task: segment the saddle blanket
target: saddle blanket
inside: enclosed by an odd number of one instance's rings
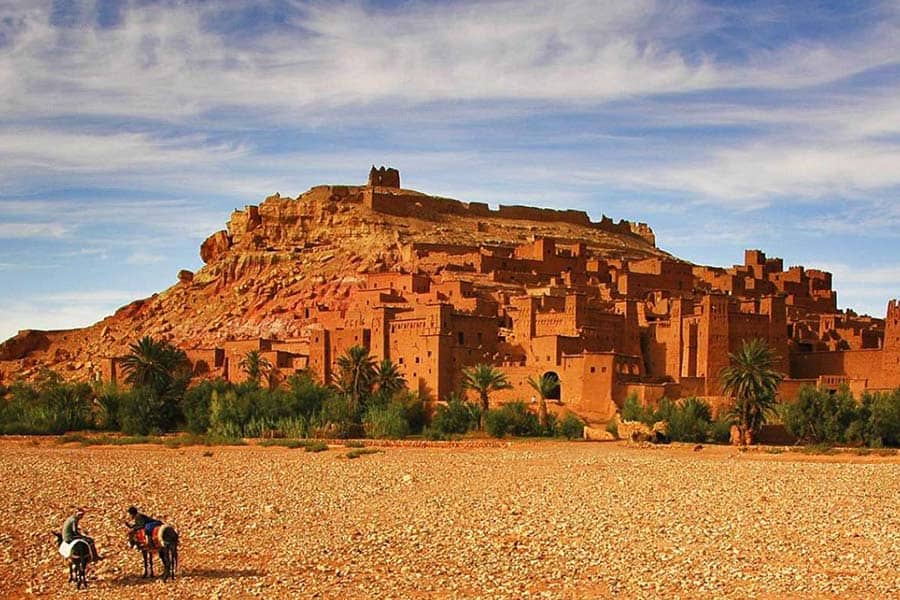
[[[162,548],[165,544],[163,537],[164,532],[172,526],[165,524],[161,524],[152,530],[151,538],[154,545],[158,548]]]
[[[59,547],[59,552],[63,557],[67,559],[71,557],[72,549],[78,544],[85,544],[87,547],[87,541],[80,539],[76,539],[71,542],[62,542]]]
[[[141,545],[146,546],[150,546],[154,548],[162,548],[164,545],[163,533],[172,526],[166,524],[161,524],[155,526],[150,529],[149,536],[146,530],[142,528],[136,532],[137,541]]]

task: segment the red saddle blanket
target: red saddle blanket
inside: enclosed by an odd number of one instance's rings
[[[148,536],[145,529],[141,528],[135,532],[135,539],[139,545],[156,549],[164,547],[163,532],[169,527],[166,523],[152,528],[150,535]]]

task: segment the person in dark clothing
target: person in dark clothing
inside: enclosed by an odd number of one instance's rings
[[[149,541],[151,539],[151,535],[154,528],[163,524],[163,522],[161,521],[139,512],[135,505],[128,508],[128,513],[134,522],[130,526],[133,531],[144,529]]]

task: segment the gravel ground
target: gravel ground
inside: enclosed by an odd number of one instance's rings
[[[689,448],[637,449],[618,444],[527,442],[496,448],[384,448],[382,452],[349,460],[343,447],[319,453],[257,446],[171,449],[153,446],[109,447],[58,446],[49,441],[3,440],[0,451],[0,597],[36,596],[219,598],[593,598],[597,597],[732,598],[882,598],[900,595],[900,463],[897,458],[808,459],[797,455],[771,456],[718,447],[692,452]],[[122,520],[130,503],[171,522],[182,534],[180,577],[173,582],[140,579],[141,557],[126,547]],[[92,568],[89,591],[75,592],[49,535],[79,503],[89,507],[82,527],[93,535],[106,559]]]

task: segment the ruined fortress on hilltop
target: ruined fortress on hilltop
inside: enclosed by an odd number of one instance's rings
[[[45,364],[73,377],[119,380],[128,344],[144,334],[166,337],[187,351],[196,377],[242,381],[241,359],[253,349],[269,360],[280,377],[308,368],[322,381],[330,381],[337,358],[353,345],[364,345],[376,359],[388,358],[399,366],[410,388],[436,400],[459,389],[462,369],[486,362],[505,372],[513,387],[491,396],[496,403],[533,397],[527,378],[548,374],[560,380],[556,401],[591,421],[609,420],[631,393],[648,403],[694,395],[721,402],[718,374],[744,339],[763,338],[779,353],[786,375],[780,397],[790,400],[804,383],[835,388],[846,383],[855,392],[900,387],[900,304],[891,300],[885,320],[838,310],[830,273],[798,266],[790,267],[758,250],[746,250],[743,263],[728,268],[694,265],[661,252],[648,225],[604,218],[595,223],[582,211],[468,203],[402,189],[398,170],[372,167],[366,186],[318,186],[295,198],[269,197],[261,204],[234,211],[226,229],[213,234],[200,247],[205,266],[196,273],[181,271],[178,284],[153,297],[133,303],[88,329],[57,332],[24,331],[0,346],[0,377],[32,373]]]

